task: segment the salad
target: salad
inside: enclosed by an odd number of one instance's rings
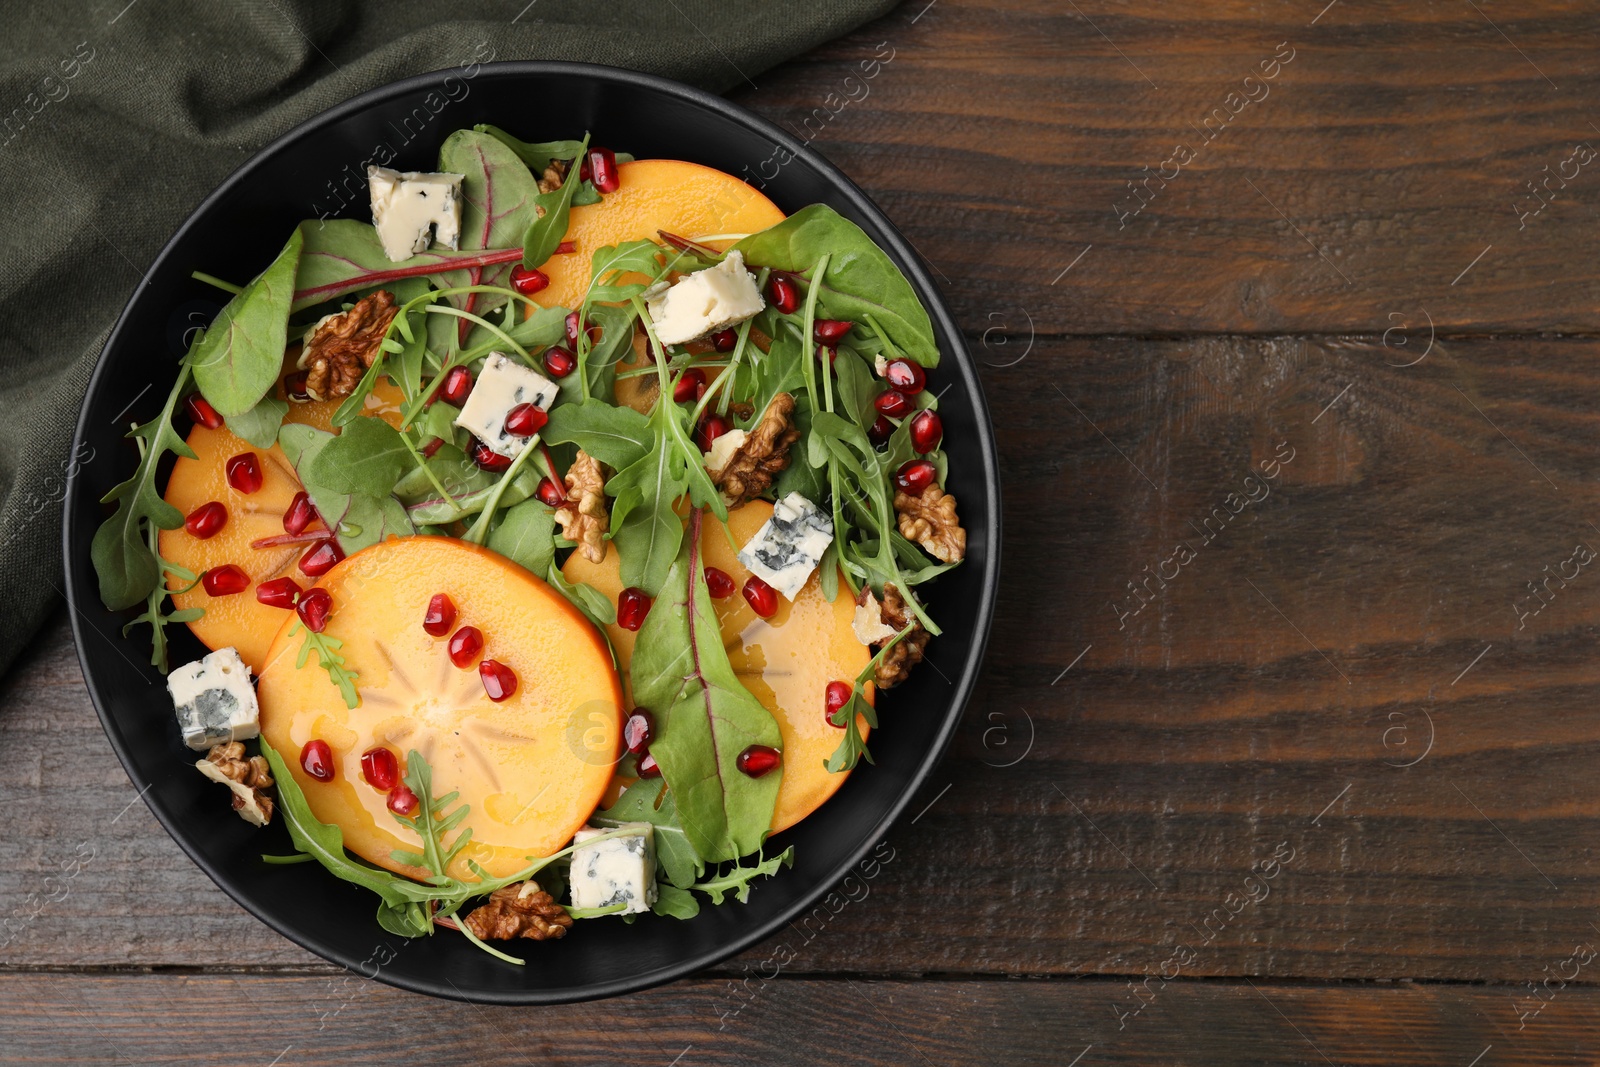
[[[251,281],[194,273],[230,299],[186,353],[160,415],[131,429],[133,475],[110,492],[91,554],[106,608],[134,612],[123,633],[150,639],[151,662],[168,677],[177,736],[249,824],[285,823],[295,852],[262,857],[267,864],[312,862],[375,893],[382,928],[411,938],[451,929],[500,959],[522,965],[503,943],[563,937],[576,920],[650,912],[683,920],[748,893],[794,857],[767,840],[815,812],[869,753],[878,693],[904,681],[938,631],[922,586],[963,560],[966,537],[949,493],[932,372],[940,359],[928,316],[897,266],[855,225],[821,204],[786,215],[738,178],[691,162],[633,158],[582,140],[530,143],[481,125],[446,139],[434,173],[369,167],[371,220],[305,221]],[[186,624],[210,654],[170,668],[169,626]]]

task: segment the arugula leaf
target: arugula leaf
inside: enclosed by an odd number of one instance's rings
[[[599,629],[616,622],[616,606],[610,599],[588,584],[583,582],[573,583],[567,581],[560,567],[552,562],[546,575],[546,581],[570,602]]]
[[[252,409],[279,378],[287,336],[287,324],[303,242],[299,228],[270,266],[231,300],[205,330],[186,357],[194,373],[196,384],[213,407],[224,416],[238,416]]]
[[[431,249],[398,263],[389,261],[371,224],[349,219],[303,222],[299,228],[304,244],[295,278],[295,291],[290,310],[296,312],[358,290],[378,287],[405,279],[494,267],[519,261],[521,248],[448,250]]]
[[[444,843],[444,835],[456,830],[469,813],[469,806],[463,803],[450,810],[450,805],[460,797],[456,790],[440,797],[433,794],[431,766],[414,748],[407,753],[404,781],[417,797],[419,802],[416,812],[410,816],[395,815],[397,822],[417,833],[423,842],[422,862],[414,864],[430,871],[436,884],[447,884],[454,879],[448,874],[450,866],[472,839],[472,828],[462,829],[447,848]]]
[[[741,685],[728,660],[704,578],[700,551],[701,511],[691,511],[688,535],[637,638],[630,670],[635,702],[654,711],[662,727],[651,747],[676,802],[678,817],[690,844],[706,863],[734,859],[758,850],[769,828],[782,775],[781,768],[755,779],[737,770],[737,755],[753,743],[781,749],[782,737],[770,713]]]
[[[760,876],[772,877],[780,867],[792,867],[795,848],[791,846],[778,855],[762,860],[748,868],[736,865],[718,876],[704,882],[697,883],[691,888],[707,893],[713,905],[721,904],[725,895],[731,892],[740,903],[747,903],[753,881]]]
[[[269,449],[276,443],[279,429],[288,410],[288,401],[265,395],[254,407],[238,415],[226,417],[227,428],[237,436],[262,449]]]
[[[742,252],[747,263],[798,273],[810,270],[824,254],[831,256],[824,278],[811,280],[821,286],[819,298],[826,317],[866,323],[869,316],[905,356],[926,367],[938,366],[939,353],[928,315],[909,282],[890,257],[858,227],[826,205],[813,203],[770,228],[742,239],[733,247]]]
[[[686,888],[704,873],[704,865],[677,819],[674,794],[658,780],[640,779],[626,789],[612,807],[595,813],[590,817],[590,825],[614,827],[629,823],[647,822],[653,825],[656,853],[662,869],[673,885]]]
[[[537,575],[544,575],[553,563],[555,551],[554,535],[555,521],[553,510],[537,499],[526,499],[506,510],[500,525],[489,535],[487,547]]]
[[[689,487],[681,472],[682,463],[669,442],[657,433],[652,451],[611,478],[605,490],[616,497],[612,518],[613,540],[619,553],[621,579],[625,586],[638,587],[654,597],[666,582],[683,538],[683,524],[674,507]]]
[[[320,667],[328,673],[330,680],[339,690],[347,708],[354,709],[361,703],[354,684],[360,673],[348,669],[345,657],[339,650],[344,642],[338,638],[313,631],[297,620],[288,632],[291,638],[295,632],[303,630],[306,635],[296,659],[296,669],[304,669],[313,650],[317,653]]]
[[[97,530],[91,545],[91,557],[98,579],[101,600],[112,611],[127,609],[146,599],[161,581],[161,567],[145,536],[145,523],[160,529],[174,529],[183,523],[183,515],[165,501],[154,485],[163,455],[170,451],[187,458],[197,458],[171,424],[174,411],[190,375],[189,367],[185,362],[158,417],[131,430],[127,436],[136,440],[140,448],[140,460],[133,477],[109,490],[100,503],[117,502],[116,509]]]
[[[166,613],[162,609],[169,596],[190,591],[200,582],[194,572],[164,559],[159,552],[158,527],[147,522],[147,543],[158,564],[161,572],[172,576],[187,584],[177,589],[169,589],[167,583],[159,581],[149,594],[145,611],[128,622],[122,629],[123,636],[127,637],[132,629],[141,624],[150,625],[152,632],[152,646],[151,663],[163,674],[169,673],[168,649],[164,626],[170,624],[183,624],[197,620],[204,615],[204,608],[188,608]]]
[[[540,209],[539,216],[527,227],[524,242],[523,267],[538,268],[544,265],[555,252],[568,229],[572,199],[579,183],[575,174],[568,177],[559,188],[549,193],[537,194],[535,201]],[[588,146],[590,136],[586,133],[577,155],[581,156]]]
[[[307,477],[318,455],[336,436],[303,424],[291,423],[282,427],[279,434],[279,443],[323,519],[336,533],[341,549],[348,555],[390,537],[410,536],[416,531],[405,506],[391,494],[380,497],[340,493]]]
[[[686,920],[699,915],[700,907],[698,900],[686,889],[679,888],[673,885],[657,883],[657,899],[651,910],[654,914]]]
[[[839,347],[834,362],[840,400],[845,415],[864,431],[873,425],[877,417],[877,412],[873,405],[874,398],[882,391],[872,372],[861,358],[847,348]]]
[[[651,420],[632,408],[613,405],[595,397],[577,403],[559,404],[551,411],[549,421],[542,433],[542,438],[549,444],[574,443],[585,452],[616,470],[624,470],[644,458],[652,440]]]
[[[398,431],[380,418],[362,417],[355,419],[320,449],[308,465],[302,477],[336,493],[381,497],[392,493],[401,474],[413,466],[410,452]]]

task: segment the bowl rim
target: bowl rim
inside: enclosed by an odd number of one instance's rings
[[[677,99],[742,125],[815,168],[859,212],[873,219],[886,233],[888,250],[907,275],[935,325],[936,336],[957,340],[951,358],[973,400],[988,519],[983,532],[988,548],[975,615],[975,635],[944,712],[945,721],[900,794],[855,848],[788,909],[711,949],[626,978],[553,990],[518,988],[465,992],[446,982],[443,987],[382,968],[367,976],[363,961],[261,911],[232,892],[232,878],[221,873],[180,834],[181,813],[164,811],[149,795],[150,786],[123,742],[89,665],[82,601],[93,588],[92,576],[79,572],[86,564],[75,560],[72,532],[94,518],[80,507],[79,466],[70,466],[61,525],[66,600],[80,668],[103,730],[142,800],[185,854],[234,902],[289,941],[348,970],[412,992],[458,1001],[506,1005],[563,1004],[639,992],[707,969],[772,936],[815,903],[876,847],[905,811],[947,751],[981,672],[995,605],[1001,546],[1000,482],[992,422],[980,380],[962,334],[917,251],[877,205],[835,165],[777,125],[724,98],[673,79],[620,67],[553,60],[515,60],[483,63],[478,78],[506,79],[553,74],[632,86]],[[305,136],[395,97],[438,86],[456,71],[446,68],[417,74],[367,90],[303,120],[251,155],[196,205],[150,263],[145,279],[166,268],[176,246],[211,208],[265,161]],[[130,311],[144,289],[142,282],[133,289],[98,355],[73,434],[74,456],[88,429],[88,397],[96,392],[109,368],[106,353],[120,350]],[[103,610],[96,596],[84,602]]]

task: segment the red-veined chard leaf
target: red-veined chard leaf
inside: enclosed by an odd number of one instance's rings
[[[305,241],[296,278],[292,311],[298,311],[355,291],[380,286],[408,278],[424,277],[518,262],[521,258],[521,247],[504,249],[431,250],[397,263],[388,260],[373,228],[367,223],[346,219],[303,222],[299,229]]]
[[[485,249],[503,245],[519,245],[538,216],[539,190],[536,178],[517,154],[495,137],[473,130],[458,130],[440,147],[439,166],[442,171],[464,175],[463,192],[462,245],[464,249]],[[507,264],[471,267],[468,274],[469,285],[504,285],[510,268]],[[486,310],[498,303],[482,299],[485,294],[469,293],[461,306],[467,311]],[[458,343],[464,343],[474,323],[462,318],[458,325]]]

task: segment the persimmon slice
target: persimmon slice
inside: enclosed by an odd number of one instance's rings
[[[318,819],[341,826],[347,849],[373,863],[416,878],[424,873],[394,860],[393,850],[416,851],[417,836],[399,825],[387,807],[388,796],[362,779],[361,756],[372,747],[388,747],[402,762],[413,748],[430,761],[437,796],[458,790],[474,835],[453,872],[470,879],[469,857],[497,876],[508,875],[565,846],[594,810],[607,783],[620,742],[622,689],[601,635],[561,595],[520,567],[485,549],[451,538],[419,536],[386,541],[358,552],[331,569],[318,584],[332,596],[333,609],[323,635],[341,640],[347,669],[357,672],[358,707],[350,709],[314,654],[298,669],[295,662],[306,635],[285,624],[273,644],[258,683],[262,734],[284,757]],[[499,703],[489,700],[476,661],[463,670],[451,663],[447,637],[431,636],[422,625],[433,595],[447,593],[457,609],[456,626],[476,626],[484,635],[483,657],[509,666],[519,680],[514,694]],[[335,772],[329,783],[312,778],[299,764],[299,753],[313,739],[328,743]]]
[[[821,806],[843,783],[848,773],[829,774],[823,765],[841,741],[844,732],[825,721],[825,690],[830,681],[852,682],[871,659],[871,650],[859,643],[852,630],[854,603],[843,580],[832,603],[823,597],[818,574],[813,574],[793,603],[781,598],[777,612],[769,619],[761,619],[738,593],[712,601],[732,667],[746,687],[777,719],[783,742],[783,775],[771,831],[787,829]],[[708,514],[702,525],[701,549],[705,565],[721,569],[741,588],[751,573],[739,562],[723,526]],[[612,547],[599,565],[573,553],[562,571],[568,580],[586,582],[614,601],[622,588],[617,551]],[[772,504],[755,499],[730,512],[727,527],[738,546],[748,542],[772,514]],[[613,624],[606,629],[625,672],[638,635]],[[869,733],[865,721],[857,718],[863,738]],[[874,701],[873,687],[868,683],[865,698]]]

